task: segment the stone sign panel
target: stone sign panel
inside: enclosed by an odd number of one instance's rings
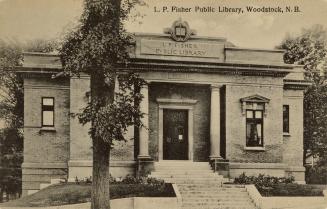
[[[154,40],[142,39],[140,46],[140,53],[144,55],[155,55],[174,56],[191,57],[208,58],[212,58],[220,60],[223,58],[224,44],[214,43],[188,42],[177,42],[165,40]]]

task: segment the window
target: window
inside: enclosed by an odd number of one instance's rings
[[[246,148],[250,150],[264,150],[264,131],[263,133],[264,127],[263,128],[264,122],[264,118],[267,117],[268,110],[269,106],[268,104],[270,100],[270,99],[267,98],[256,94],[251,96],[245,97],[240,99],[241,103],[242,111],[242,115],[245,116],[246,120]]]
[[[246,146],[249,147],[262,147],[263,145],[263,110],[260,110],[253,109],[249,110],[246,110]]]
[[[283,105],[283,132],[285,133],[289,133],[289,105]]]
[[[54,125],[54,98],[47,97],[43,97],[45,98],[42,98],[42,127],[53,127]]]

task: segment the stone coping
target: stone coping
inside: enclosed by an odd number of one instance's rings
[[[92,167],[93,164],[91,160],[71,160],[68,162],[68,166],[71,167]],[[117,167],[128,166],[132,166],[136,164],[136,161],[110,161],[110,167]]]
[[[129,198],[115,199],[110,201],[110,203],[111,209],[179,209],[180,207],[177,202],[177,198],[175,197],[131,197],[133,198]],[[82,209],[89,209],[91,206],[90,202],[86,202],[88,203],[74,204],[57,206],[41,207],[1,207],[1,209],[77,209],[75,208]]]
[[[238,47],[225,47],[225,49],[232,50],[247,51],[263,52],[270,52],[279,53],[283,53],[287,50],[279,49],[270,49],[254,48]]]
[[[245,185],[245,187],[249,195],[250,196],[257,207],[263,209],[281,209],[292,208],[294,209],[299,207],[304,208],[314,205],[321,205],[326,204],[327,206],[327,190],[323,191],[324,196],[322,197],[318,196],[308,197],[281,197],[277,196],[271,197],[263,197],[258,191],[254,185]]]
[[[233,169],[286,169],[287,166],[285,164],[281,163],[244,163],[230,162],[229,165],[230,168]]]
[[[39,168],[43,169],[60,168],[68,168],[67,165],[67,163],[61,162],[46,163],[40,162],[25,162],[22,164],[22,168],[24,169],[29,168],[36,168],[40,169]]]
[[[285,171],[300,172],[304,172],[305,171],[305,167],[303,166],[289,166],[291,167],[287,167],[285,170]]]

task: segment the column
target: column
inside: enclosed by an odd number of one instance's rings
[[[148,90],[148,86],[147,84],[143,86],[142,85],[141,92],[142,96],[143,94],[143,98],[140,104],[140,109],[143,114],[144,112],[144,116],[141,120],[143,124],[146,127],[141,127],[139,131],[139,153],[138,158],[141,159],[148,159],[150,158],[148,150],[149,134],[149,132],[147,128],[149,128],[149,117],[148,119],[149,113],[149,105]]]
[[[211,102],[210,123],[210,160],[218,159],[222,159],[220,155],[220,87],[222,86],[216,85],[211,85]]]

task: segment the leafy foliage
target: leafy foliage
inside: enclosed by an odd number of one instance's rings
[[[16,42],[10,42],[8,43],[0,39],[0,118],[5,121],[8,127],[22,127],[23,123],[23,87],[22,80],[16,75],[14,71],[14,67],[19,66],[22,60],[22,47]]]
[[[327,185],[327,168],[323,166],[315,166],[313,167],[308,167],[306,170],[306,182],[309,184],[322,184]]]
[[[311,155],[320,159],[320,164],[325,164],[327,160],[327,90],[325,73],[327,73],[327,29],[320,25],[316,25],[308,29],[303,29],[302,33],[298,36],[294,37],[289,36],[284,40],[280,46],[280,48],[287,50],[284,57],[285,63],[304,65],[305,75],[305,79],[312,82],[312,85],[305,91],[304,100],[304,158]]]
[[[296,37],[292,37],[288,35],[285,40],[281,43],[280,48],[287,50],[284,56],[284,62],[291,64],[297,64],[304,65],[305,75],[306,79],[311,81],[318,82],[321,80],[321,74],[326,66],[327,44],[327,31],[323,26],[319,25],[315,25],[308,29],[303,29],[301,35]]]
[[[22,136],[20,132],[17,132],[17,129],[11,128],[5,128],[0,131],[0,166],[1,164],[0,171],[0,189],[8,194],[20,193],[21,189],[21,165],[23,158],[22,153],[23,149]]]
[[[287,177],[280,177],[268,176],[261,174],[260,174],[257,176],[248,176],[244,173],[242,173],[239,177],[235,178],[234,183],[239,184],[255,184],[256,186],[263,187],[270,187],[278,183],[292,183],[294,182],[294,178],[293,176]]]
[[[276,177],[263,175],[261,174],[257,176],[247,176],[243,172],[239,177],[235,178],[234,183],[237,184],[254,184],[260,193],[264,196],[323,196],[322,188],[317,188],[313,186],[309,185],[302,185],[294,183],[294,177],[290,176],[291,177]]]
[[[133,125],[141,126],[139,118],[143,116],[137,105],[142,99],[142,95],[136,90],[146,83],[134,73],[124,73],[119,71],[120,67],[128,63],[128,51],[133,37],[125,31],[123,21],[127,20],[129,12],[135,4],[139,3],[139,1],[123,1],[103,0],[99,1],[87,0],[84,4],[85,8],[78,29],[68,34],[60,52],[65,72],[70,75],[74,75],[78,76],[82,73],[86,73],[93,77],[98,77],[95,81],[98,85],[92,85],[92,78],[91,81],[91,101],[81,114],[79,114],[80,121],[84,124],[89,122],[93,123],[91,130],[93,138],[97,137],[112,145],[112,140],[125,140],[123,136],[126,131],[128,126]],[[109,96],[107,90],[111,93],[116,84],[120,90],[115,92],[115,97],[113,101],[108,101]],[[119,82],[118,86],[115,81]]]
[[[93,125],[91,129],[91,134],[94,133],[94,136],[102,138],[102,140],[106,141],[112,148],[113,144],[113,140],[122,141],[126,141],[124,135],[127,131],[129,126],[135,125],[140,127],[142,124],[139,118],[143,117],[143,113],[139,109],[138,105],[143,98],[143,96],[140,92],[135,90],[134,87],[141,87],[145,83],[138,75],[131,73],[128,74],[118,75],[117,78],[119,88],[118,91],[114,92],[115,98],[111,103],[104,106],[96,105],[97,101],[92,99],[82,113],[74,114],[78,116],[81,123],[85,124],[93,121]]]

